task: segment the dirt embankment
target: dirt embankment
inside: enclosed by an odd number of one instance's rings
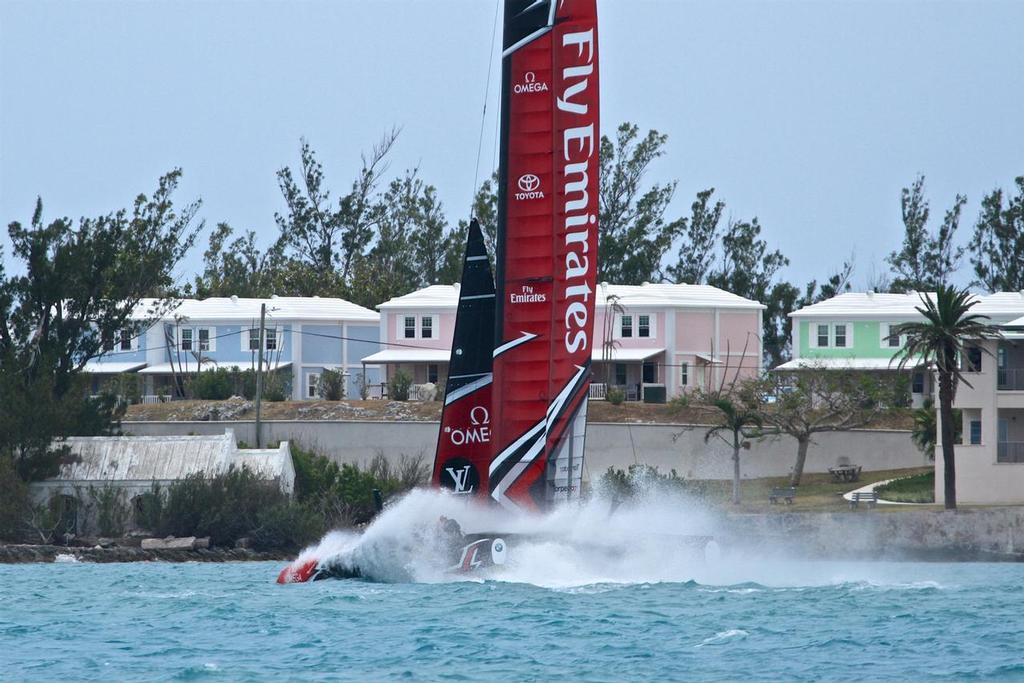
[[[439,421],[442,406],[440,402],[361,400],[343,400],[339,401],[298,401],[264,402],[261,411],[264,420],[302,420]],[[675,404],[650,404],[631,402],[614,405],[605,401],[591,401],[588,408],[588,422],[714,425],[720,413],[717,408],[701,404],[682,406]],[[252,401],[238,398],[221,401],[192,400],[129,406],[124,421],[230,421],[255,419],[255,407]],[[913,425],[912,415],[906,410],[894,410],[882,416],[868,428],[910,430]]]

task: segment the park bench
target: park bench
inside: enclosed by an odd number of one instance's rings
[[[785,504],[789,505],[793,503],[796,492],[796,487],[778,487],[772,489],[769,496],[769,500],[771,504],[775,504],[780,500],[784,500]]]
[[[850,501],[850,508],[857,508],[860,502],[867,502],[871,508],[876,506],[878,499],[878,493],[872,490],[867,492],[861,491],[852,493]]]

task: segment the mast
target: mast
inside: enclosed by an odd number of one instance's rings
[[[591,358],[593,349],[596,281],[599,147],[596,0],[506,0],[503,45],[495,332],[493,375],[493,455],[488,474],[491,497],[508,508],[542,509],[579,495]]]

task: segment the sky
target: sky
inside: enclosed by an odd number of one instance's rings
[[[297,165],[300,138],[305,137],[317,152],[335,196],[346,190],[360,167],[360,155],[393,126],[402,130],[389,166],[393,175],[417,166],[424,180],[436,186],[451,223],[467,215],[473,190],[492,168],[498,101],[499,44],[492,45],[496,0],[382,0],[69,2],[0,0],[0,220],[29,222],[36,197],[43,196],[45,217],[96,215],[129,205],[138,192],[151,192],[161,174],[177,166],[184,170],[178,202],[200,198],[207,231],[178,270],[184,280],[199,269],[208,230],[221,221],[256,231],[265,246],[278,235],[273,214],[284,207],[275,174],[283,165]],[[883,259],[901,242],[900,191],[923,172],[936,223],[959,192],[968,196],[959,236],[967,242],[984,194],[1024,173],[1024,40],[1024,2],[965,1],[783,2],[599,0],[602,128],[608,134],[624,120],[668,134],[667,153],[650,168],[650,182],[679,181],[670,216],[687,215],[696,192],[713,186],[733,219],[759,218],[768,242],[792,260],[783,275],[797,284],[827,276],[853,255],[857,290],[888,269]],[[967,263],[959,276],[964,285],[971,279]],[[481,170],[475,167],[482,128]],[[5,262],[13,266],[4,230]]]

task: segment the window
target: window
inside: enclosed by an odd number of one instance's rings
[[[642,368],[642,379],[643,383],[656,383],[657,365],[652,362],[644,362]]]
[[[277,328],[266,328],[264,332],[265,338],[265,350],[278,350]]]
[[[997,350],[997,364],[998,368],[1003,369],[1007,368],[1007,350],[1005,346],[1000,346]]]
[[[966,350],[966,358],[967,362],[965,370],[969,372],[981,372],[982,356],[982,350],[978,347],[968,347]]]
[[[404,338],[409,339],[415,338],[416,334],[416,320],[414,316],[405,316],[404,321]]]
[[[898,326],[891,324],[882,324],[881,329],[882,335],[881,344],[883,348],[900,348],[902,340],[901,341],[900,335],[895,335],[893,334]]]
[[[108,331],[104,331],[101,336],[102,340],[102,347],[103,351],[108,352],[114,350],[114,338],[112,333]]]
[[[627,381],[627,365],[620,363],[615,364],[615,381],[617,386],[624,386]]]
[[[281,348],[283,341],[280,328],[274,327],[267,327],[264,331],[264,351],[271,351],[279,350]],[[253,327],[248,330],[248,337],[243,336],[243,342],[242,347],[243,351],[255,352],[259,350],[260,346],[259,341],[260,331],[258,327]],[[211,344],[210,350],[215,350],[215,336],[211,330],[210,334]]]
[[[681,363],[681,382],[682,386],[688,386],[689,382],[688,381],[688,363]]]
[[[121,330],[119,336],[119,349],[122,351],[132,351],[132,342],[133,340],[130,331],[126,330]]]
[[[640,315],[638,318],[638,337],[651,337],[650,322],[650,315]]]
[[[621,315],[620,336],[624,338],[631,338],[633,335],[633,323],[631,315]]]
[[[430,316],[423,316],[421,319],[421,337],[425,339],[429,339],[433,338],[433,318]]]
[[[307,398],[318,398],[320,395],[320,383],[321,373],[310,373],[307,377]]]
[[[198,347],[200,351],[210,351],[214,350],[211,339],[211,332],[209,328],[198,328]]]
[[[193,351],[193,330],[190,328],[180,328],[180,349],[183,351]]]
[[[845,348],[848,346],[847,339],[847,324],[836,324],[834,327],[834,344],[836,348]]]
[[[438,382],[439,374],[439,366],[436,364],[428,364],[427,369],[427,382],[435,384]]]
[[[249,328],[248,347],[248,351],[258,351],[260,346],[259,341],[259,328]]]
[[[912,378],[912,393],[917,394],[924,394],[924,372],[914,372]]]
[[[981,445],[981,431],[982,425],[981,420],[970,420],[970,444],[975,445]]]
[[[825,324],[816,324],[816,347],[827,348],[829,345],[829,325]]]

